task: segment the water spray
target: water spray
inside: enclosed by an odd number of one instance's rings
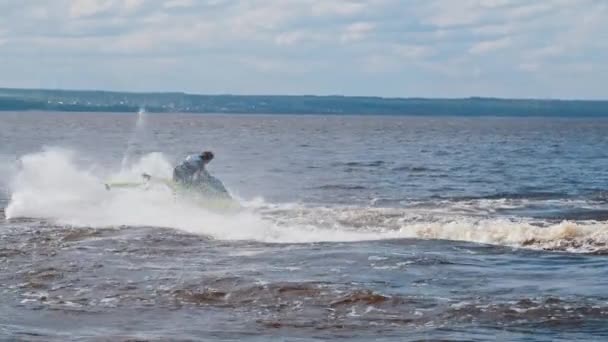
[[[145,125],[146,112],[144,107],[140,107],[137,113],[137,118],[134,130],[133,130],[129,139],[127,145],[125,152],[124,152],[121,164],[121,170],[125,170],[128,166],[130,159],[134,149],[135,144],[142,133],[144,131]]]

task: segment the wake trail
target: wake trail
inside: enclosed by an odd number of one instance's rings
[[[188,199],[177,196],[166,186],[107,191],[103,184],[109,180],[141,181],[141,173],[146,172],[160,178],[170,178],[172,167],[162,153],[146,154],[127,167],[101,177],[76,164],[76,155],[73,151],[57,148],[48,148],[40,152],[26,155],[20,158],[20,167],[10,183],[10,200],[5,211],[7,220],[21,217],[45,219],[63,225],[89,227],[109,227],[148,226],[169,228],[222,240],[249,240],[278,243],[294,243],[332,241],[361,241],[404,238],[453,240],[518,247],[585,252],[604,250],[608,242],[608,225],[601,221],[567,221],[557,222],[541,221],[523,217],[516,218],[469,215],[451,209],[460,208],[464,203],[457,203],[451,208],[444,203],[433,209],[354,207],[341,206],[313,207],[296,204],[270,204],[260,201],[247,203],[243,210],[231,213],[220,213],[207,209]],[[486,201],[484,205],[504,205],[504,200]]]

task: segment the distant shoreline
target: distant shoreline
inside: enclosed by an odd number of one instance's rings
[[[447,99],[419,98],[392,98],[330,95],[326,96],[300,95],[200,95],[174,92],[160,93],[145,93],[81,90],[22,89],[0,88],[0,111],[46,111],[123,113],[136,112],[143,108],[148,112],[161,113],[241,114],[301,114],[324,115],[387,115],[452,116],[509,116],[530,117],[534,116],[547,117],[608,117],[608,100],[572,100],[483,98],[479,97]]]

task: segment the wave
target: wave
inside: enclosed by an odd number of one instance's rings
[[[407,171],[416,173],[431,172],[439,172],[443,170],[422,166],[402,165],[398,166],[391,169],[393,171]]]
[[[316,189],[329,190],[363,190],[367,189],[367,187],[359,185],[338,184],[328,184],[326,185],[322,185],[314,188]]]
[[[508,301],[501,301],[494,298],[490,301],[485,298],[465,298],[446,300],[438,300],[419,296],[391,295],[382,293],[363,287],[314,282],[297,282],[258,284],[250,284],[239,278],[228,278],[202,284],[194,284],[187,286],[179,286],[164,293],[182,305],[189,305],[244,309],[252,305],[264,305],[269,311],[276,310],[270,318],[261,322],[265,325],[274,328],[283,327],[324,329],[343,328],[346,323],[352,328],[368,328],[371,321],[376,326],[390,325],[419,326],[449,322],[464,322],[477,321],[492,324],[499,322],[504,325],[550,327],[565,325],[584,320],[602,320],[608,317],[608,308],[605,303],[599,303],[577,298],[564,298],[547,296],[539,297],[521,297]],[[428,309],[419,311],[420,306]]]
[[[453,198],[451,199],[462,200],[487,199],[536,199],[543,200],[558,199],[562,199],[572,197],[566,193],[554,192],[532,191],[523,191],[521,192],[515,192],[511,193],[509,192],[492,194],[484,196],[474,196]]]
[[[307,206],[299,204],[271,204],[258,200],[243,203],[245,208],[241,212],[226,214],[208,210],[189,200],[175,197],[171,190],[163,186],[115,191],[107,191],[103,185],[105,180],[119,179],[125,181],[139,180],[141,172],[145,171],[161,177],[170,177],[171,166],[160,152],[145,155],[126,169],[107,172],[101,177],[92,172],[93,166],[84,167],[77,164],[74,152],[50,147],[42,152],[22,156],[19,169],[11,183],[11,197],[4,214],[9,221],[20,217],[41,218],[62,225],[99,228],[108,227],[147,226],[171,228],[224,240],[250,240],[278,243],[291,243],[329,241],[358,241],[405,238],[454,240],[517,247],[552,250],[601,253],[607,249],[608,237],[608,225],[605,221],[587,220],[555,221],[522,217],[506,217],[486,214],[500,208],[511,206],[508,200],[486,200],[469,202],[437,201],[434,207],[414,205],[390,208],[355,206]]]
[[[376,160],[374,161],[357,161],[359,162],[354,161],[348,162],[339,162],[332,164],[335,166],[359,167],[379,167],[384,165],[388,163],[382,160]]]
[[[562,221],[556,223],[528,218],[494,217],[455,215],[447,211],[441,210],[389,208],[331,207],[295,208],[291,206],[282,210],[280,206],[270,206],[267,215],[287,226],[292,225],[322,227],[329,230],[376,233],[378,238],[392,239],[397,238],[432,239],[462,241],[505,246],[576,252],[598,252],[608,248],[608,223],[601,221]]]

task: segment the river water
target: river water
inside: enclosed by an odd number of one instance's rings
[[[82,340],[178,340],[295,340],[302,341],[344,338],[351,340],[541,341],[604,340],[608,339],[608,171],[608,119],[357,116],[138,114],[7,112],[0,114],[0,260],[0,338],[6,340],[49,341]],[[223,181],[243,209],[227,212],[205,208],[161,185],[108,191],[103,184],[110,181],[136,181],[144,171],[160,179],[170,177],[172,166],[187,154],[209,149],[216,153],[208,171]]]

